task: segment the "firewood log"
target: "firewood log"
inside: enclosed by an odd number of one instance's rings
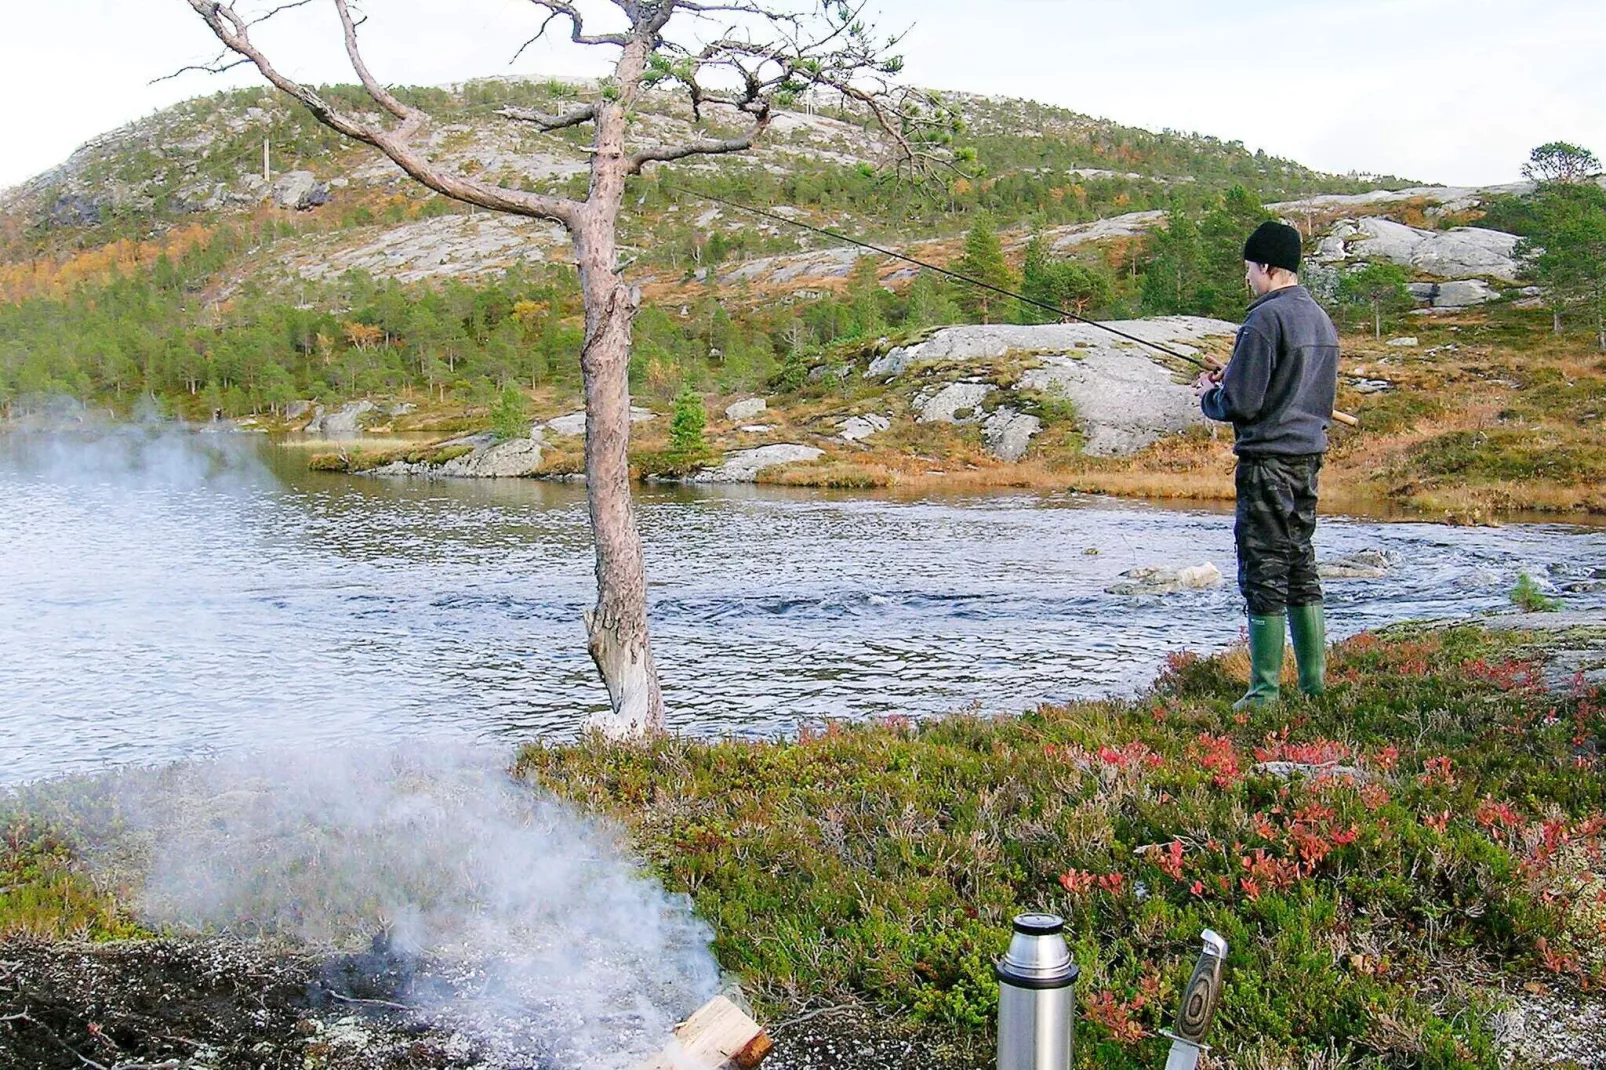
[[[674,1036],[661,1052],[640,1065],[640,1070],[753,1070],[774,1047],[763,1028],[725,996],[717,996],[695,1012],[676,1029]]]

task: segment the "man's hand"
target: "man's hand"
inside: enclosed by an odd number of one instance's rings
[[[1193,389],[1197,397],[1202,397],[1220,383],[1224,370],[1218,367],[1201,373],[1193,384]]]

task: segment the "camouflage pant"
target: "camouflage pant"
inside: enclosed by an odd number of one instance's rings
[[[1240,456],[1236,471],[1236,539],[1239,587],[1252,615],[1265,616],[1283,612],[1288,607],[1321,602],[1322,596],[1311,539],[1315,529],[1319,473],[1322,463],[1321,454],[1290,456]]]

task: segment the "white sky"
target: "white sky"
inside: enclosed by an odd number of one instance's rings
[[[909,80],[925,86],[1032,98],[1140,126],[1204,132],[1334,172],[1381,172],[1455,185],[1514,181],[1531,146],[1562,138],[1606,153],[1606,4],[1598,0],[1286,0],[1265,4],[1202,0],[871,0],[884,30],[914,27],[904,46]],[[0,0],[0,188],[47,169],[94,135],[187,97],[254,81],[254,74],[191,75],[150,86],[150,80],[215,53],[209,33],[184,0]],[[485,74],[595,74],[595,61],[569,46],[539,45],[509,69],[508,58],[535,24],[534,7],[523,0],[367,0],[366,53],[379,78],[394,83],[437,84]],[[350,81],[330,7],[321,3],[283,17],[260,40],[283,69],[310,81]]]

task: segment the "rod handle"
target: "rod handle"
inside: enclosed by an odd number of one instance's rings
[[[1361,421],[1354,415],[1335,409],[1332,413],[1332,419],[1336,422],[1343,424],[1350,427],[1358,427]]]

